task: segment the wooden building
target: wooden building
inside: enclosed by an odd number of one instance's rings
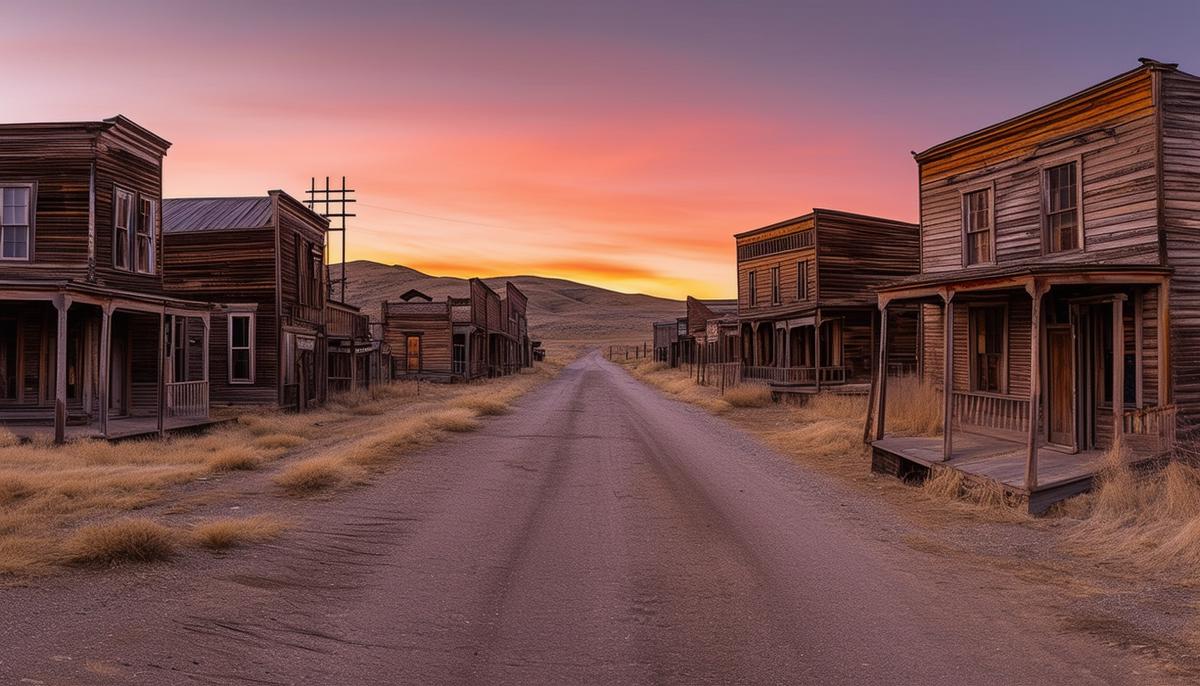
[[[328,287],[325,260],[327,220],[281,190],[274,190],[263,196],[165,199],[163,205],[165,287],[171,293],[203,298],[224,303],[222,312],[213,318],[211,345],[213,402],[229,404],[261,404],[301,410],[323,403],[327,395],[328,362],[325,320],[327,313],[353,320],[353,312],[327,306]]]
[[[1170,449],[1181,426],[1190,426],[1200,413],[1200,164],[1200,79],[1171,65],[1145,59],[1137,68],[1035,110],[916,153],[920,181],[921,273],[880,287],[877,302],[884,313],[912,303],[921,305],[921,373],[941,390],[946,429],[940,438],[904,438],[886,434],[887,377],[878,379],[868,427],[876,469],[897,474],[952,466],[972,478],[997,482],[1036,511],[1061,498],[1089,487],[1100,456],[1118,439],[1142,458]],[[883,356],[895,349],[888,330],[880,329]]]
[[[393,363],[393,375],[397,378],[420,378],[438,381],[464,381],[482,377],[509,374],[533,363],[533,347],[528,335],[526,319],[527,299],[513,284],[507,283],[503,297],[479,278],[469,279],[467,296],[436,300],[416,290],[407,291],[399,301],[385,301],[381,307],[382,339],[391,347]]]
[[[369,315],[361,312],[359,308],[328,299],[325,306],[324,325],[327,353],[327,391],[330,395],[355,390],[364,390],[390,379],[389,349],[372,335]]]
[[[873,343],[878,314],[873,287],[919,271],[919,227],[915,224],[817,208],[807,215],[737,234],[739,342],[743,378],[769,382],[777,392],[811,393],[832,385],[868,389],[873,367]],[[915,311],[899,312],[893,330],[910,332],[907,346],[893,344],[886,363],[894,373],[915,369]]]
[[[676,348],[678,337],[678,325],[676,319],[653,323],[653,355],[655,360],[666,363],[673,367],[677,365],[676,358],[677,352]]]
[[[208,422],[209,414],[209,364],[205,342],[209,335],[211,305],[193,300],[194,294],[172,296],[164,287],[160,212],[163,158],[171,144],[123,116],[98,121],[65,123],[0,125],[0,424],[21,435],[52,430],[57,441],[73,436],[117,437],[155,433]]]
[[[715,363],[736,362],[739,356],[738,325],[737,317],[738,307],[738,299],[702,300],[687,295],[686,302],[687,337],[682,344],[686,347],[685,358],[696,362]]]

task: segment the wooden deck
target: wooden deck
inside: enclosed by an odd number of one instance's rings
[[[1089,451],[1070,453],[1044,446],[1038,451],[1038,485],[1031,491],[1025,488],[1026,453],[1024,445],[1015,441],[963,431],[955,431],[953,457],[947,462],[942,461],[942,437],[908,437],[888,436],[872,443],[872,470],[897,476],[923,478],[936,469],[955,469],[969,479],[998,485],[1014,500],[1027,506],[1031,513],[1042,513],[1054,503],[1090,489],[1103,459],[1104,451]]]
[[[131,417],[127,418],[110,419],[107,440],[114,441],[156,436],[158,431],[156,417]],[[169,433],[179,433],[197,430],[231,421],[227,418],[209,418],[205,419],[185,418],[169,418],[164,420],[164,432]],[[54,428],[52,423],[32,423],[28,424],[13,424],[5,426],[19,438],[28,439],[44,435],[53,436]],[[104,438],[97,423],[83,425],[67,425],[66,430],[66,441],[93,438]]]

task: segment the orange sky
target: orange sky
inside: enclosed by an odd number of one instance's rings
[[[2,121],[95,119],[121,112],[174,142],[164,171],[167,195],[257,194],[278,187],[301,197],[311,175],[348,176],[360,202],[349,239],[349,257],[404,264],[438,275],[542,274],[665,296],[727,297],[735,291],[732,234],[822,207],[915,220],[915,166],[908,153],[1047,101],[1131,67],[1141,54],[1184,63],[1197,48],[1186,32],[1163,27],[1195,25],[1196,11],[1189,3],[1167,12],[1072,18],[1079,35],[1027,27],[1020,2],[993,9],[922,10],[853,0],[836,3],[513,2],[192,3],[119,3],[115,10],[76,3],[32,5],[0,22],[0,48],[13,55],[0,110]],[[981,41],[972,26],[1007,32],[1010,41]]]

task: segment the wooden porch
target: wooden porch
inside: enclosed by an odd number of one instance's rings
[[[1089,490],[1105,456],[1105,451],[1095,450],[1071,453],[1046,446],[1038,447],[1038,483],[1031,489],[1026,487],[1027,447],[1020,442],[972,432],[957,432],[954,456],[948,461],[943,461],[943,437],[888,437],[872,442],[872,471],[902,478],[925,478],[938,469],[952,469],[960,472],[966,479],[982,484],[990,484],[1003,490],[1009,499],[1035,514],[1043,512],[1055,502]]]
[[[109,418],[107,433],[100,427],[98,422],[76,425],[68,425],[64,432],[64,440],[103,439],[113,441],[157,437],[161,435],[157,417]],[[206,417],[168,417],[163,420],[161,434],[165,435],[195,431],[232,421],[228,418],[214,418]],[[10,424],[5,427],[21,440],[32,440],[44,436],[52,439],[55,434],[55,428],[52,422],[36,423]]]

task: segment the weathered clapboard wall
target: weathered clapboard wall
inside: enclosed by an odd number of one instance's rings
[[[1159,97],[1161,101],[1162,169],[1162,192],[1160,208],[1167,263],[1175,269],[1171,278],[1170,305],[1171,399],[1178,404],[1186,425],[1194,425],[1200,418],[1200,77],[1175,71],[1160,73]]]
[[[1138,69],[1106,82],[1077,97],[1068,98],[1023,116],[937,146],[915,156],[920,166],[921,242],[921,273],[946,272],[963,269],[962,191],[993,187],[995,228],[995,264],[1000,266],[1044,262],[1154,264],[1159,262],[1157,202],[1157,152],[1152,70]],[[1044,166],[1077,159],[1081,166],[1084,250],[1055,253],[1043,251],[1041,174]]]
[[[815,298],[818,307],[871,304],[875,302],[874,287],[882,283],[917,273],[919,269],[920,227],[916,224],[824,209],[815,210],[816,269]]]
[[[55,124],[20,124],[0,126],[0,183],[32,184],[34,206],[30,257],[29,261],[4,261],[3,279],[86,280],[135,292],[162,293],[160,262],[151,275],[113,268],[113,193],[116,186],[134,193],[135,209],[140,198],[150,199],[160,216],[162,159],[171,144],[121,116],[102,121]],[[155,256],[161,256],[160,217],[155,218]]]
[[[744,318],[768,318],[779,316],[814,303],[817,291],[817,271],[814,265],[815,252],[813,237],[814,216],[810,214],[737,235],[736,240],[738,255],[738,312]],[[801,262],[807,262],[808,298],[798,298],[798,276]],[[780,303],[771,303],[771,270],[774,266],[780,269]],[[755,281],[756,301],[751,303],[750,283],[752,275]]]
[[[383,302],[381,308],[381,337],[390,346],[397,373],[409,373],[407,339],[411,336],[420,337],[420,358],[416,372],[424,375],[449,376],[452,372],[452,351],[453,323],[449,300],[431,302],[414,301],[404,302]]]

